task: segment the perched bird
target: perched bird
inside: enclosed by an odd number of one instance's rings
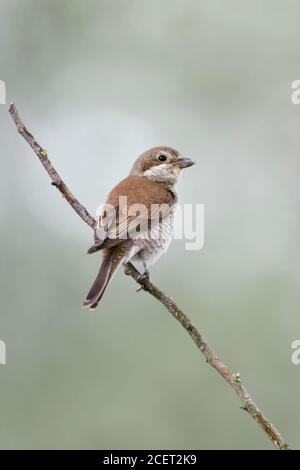
[[[96,308],[107,286],[119,266],[129,261],[142,261],[145,270],[142,276],[149,278],[149,269],[168,248],[173,235],[174,216],[177,200],[176,185],[183,170],[195,163],[188,158],[184,158],[177,150],[169,147],[157,147],[144,152],[135,162],[128,176],[112,189],[100,213],[95,231],[94,244],[88,251],[89,254],[101,250],[103,257],[102,265],[84,303],[84,307]]]

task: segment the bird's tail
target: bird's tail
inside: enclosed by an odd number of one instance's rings
[[[84,307],[88,307],[92,309],[95,309],[101,299],[108,284],[111,279],[122,261],[122,257],[116,257],[113,253],[105,255],[102,264],[95,280],[89,292],[83,305]]]

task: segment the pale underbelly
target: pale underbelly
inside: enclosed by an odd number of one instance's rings
[[[136,236],[133,240],[134,240],[134,246],[132,254],[132,260],[135,261],[135,260],[145,262],[148,267],[154,264],[162,254],[166,252],[171,242],[173,236],[174,224],[174,208],[169,214],[162,222],[152,229],[147,238],[144,238]]]

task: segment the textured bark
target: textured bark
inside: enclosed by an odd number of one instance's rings
[[[258,425],[262,428],[266,435],[273,443],[278,448],[282,450],[290,449],[288,445],[277,429],[266,417],[258,407],[241,381],[239,373],[233,373],[215,353],[206,340],[194,325],[186,314],[178,306],[173,299],[169,297],[162,291],[146,278],[141,276],[140,272],[130,263],[127,263],[124,273],[130,276],[147,292],[161,302],[172,315],[182,326],[190,336],[198,348],[205,357],[207,362],[219,373],[232,388],[238,396],[242,404],[241,408],[248,412]],[[97,222],[73,195],[68,188],[52,165],[48,157],[47,151],[42,148],[25,126],[13,102],[9,107],[9,112],[20,134],[32,148],[52,180],[52,184],[58,189],[72,207],[82,219],[86,223],[93,229]]]

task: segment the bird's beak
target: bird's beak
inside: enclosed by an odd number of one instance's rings
[[[195,164],[196,163],[189,158],[183,158],[175,163],[181,169],[189,167]]]

